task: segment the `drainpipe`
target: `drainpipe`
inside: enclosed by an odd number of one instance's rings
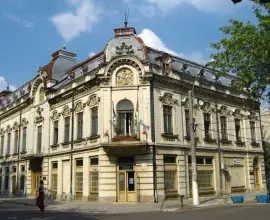
[[[151,122],[151,127],[152,129],[151,136],[153,144],[153,180],[154,192],[153,190],[154,196],[154,202],[157,203],[158,203],[157,185],[156,165],[156,151],[155,134],[155,120],[154,103],[154,96],[153,79],[150,84],[150,104]]]
[[[74,143],[74,98],[75,94],[74,96],[75,90],[72,94],[72,100],[71,117],[71,142],[70,159],[70,192],[71,198],[69,199],[72,199],[72,193],[73,177],[73,152],[72,154]]]
[[[20,104],[20,111],[19,126],[19,133],[17,150],[18,150],[18,154],[17,169],[17,183],[16,181],[17,187],[18,192],[19,190],[19,168],[20,154],[20,150],[21,134],[21,130],[22,126],[21,128],[22,116],[22,109]]]

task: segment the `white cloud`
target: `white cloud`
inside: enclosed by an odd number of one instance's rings
[[[91,52],[89,53],[89,57],[91,57],[95,55],[97,53]]]
[[[157,11],[156,7],[155,7],[152,5],[141,5],[140,10],[140,11],[144,16],[149,17],[154,17],[156,15]]]
[[[176,56],[183,57],[190,60],[198,63],[203,64],[207,63],[207,57],[202,52],[198,51],[192,51],[191,53],[185,54],[181,52],[177,52],[167,47],[165,43],[152,31],[148,29],[144,29],[138,36],[143,40],[146,45],[153,48],[158,50],[163,51]]]
[[[0,90],[6,90],[8,85],[8,83],[7,83],[5,78],[2,76],[0,76]],[[16,90],[16,86],[12,85],[9,85],[9,89],[12,91]]]
[[[34,23],[26,20],[22,19],[16,15],[9,13],[3,13],[3,17],[4,16],[8,19],[12,21],[25,28],[32,28],[36,25]]]
[[[198,9],[198,10],[207,12],[220,13],[220,12],[225,13],[229,13],[234,12],[245,5],[244,2],[240,4],[236,5],[233,4],[232,1],[228,0],[144,0],[147,5],[151,5],[156,7],[161,12],[166,13],[171,10],[176,8],[180,5],[182,4],[186,4],[191,5]]]
[[[68,0],[68,1],[72,8],[75,8],[75,11],[70,11],[62,13],[60,13],[54,16],[50,19],[56,27],[59,32],[66,41],[69,41],[83,33],[91,32],[92,29],[95,24],[99,22],[103,11],[101,8],[94,4],[95,3],[91,0]]]

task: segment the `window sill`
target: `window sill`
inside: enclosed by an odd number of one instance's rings
[[[98,134],[94,135],[93,135],[87,138],[89,140],[94,140],[100,138],[100,135],[96,135]]]
[[[49,147],[54,148],[60,147],[59,146],[59,144],[54,144]]]
[[[184,136],[184,139],[187,141],[191,141],[191,137],[189,136]],[[199,139],[199,137],[195,137],[195,140],[198,141]]]
[[[168,133],[162,133],[161,136],[167,138],[173,139],[177,139],[179,136],[180,135]]]
[[[225,144],[231,144],[233,142],[227,139],[224,139],[220,141],[222,142],[220,143]]]
[[[3,159],[4,157],[5,156],[0,156],[0,159]]]
[[[16,153],[12,154],[12,156],[17,156],[18,154],[19,153]]]
[[[4,156],[6,157],[10,157],[12,155],[8,154],[6,155]]]
[[[26,154],[27,152],[28,151],[23,151],[19,154]]]
[[[236,143],[236,145],[240,146],[244,146],[245,144],[245,142],[239,141],[234,142]]]
[[[255,142],[251,142],[251,146],[255,147],[259,147],[261,145],[259,143]]]
[[[74,140],[74,143],[80,143],[86,140],[84,138],[80,138],[76,140]]]
[[[66,141],[60,144],[63,145],[63,146],[71,144],[71,141]]]
[[[134,136],[123,136],[125,135],[121,136],[123,135],[120,135],[116,136],[112,138],[112,142],[116,142],[120,141],[118,142],[123,141],[139,141],[140,139],[138,137]]]
[[[207,143],[214,143],[212,144],[216,143],[216,139],[212,139],[211,137],[206,137],[208,138],[204,138],[204,142]]]

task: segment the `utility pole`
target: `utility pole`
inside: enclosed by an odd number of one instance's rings
[[[194,106],[193,103],[193,91],[190,90],[188,93],[189,97],[189,120],[190,134],[191,142],[190,140],[191,146],[191,153],[192,171],[192,183],[193,201],[193,205],[199,205],[198,183],[197,177],[197,173],[196,154],[196,144],[195,135],[193,115]]]

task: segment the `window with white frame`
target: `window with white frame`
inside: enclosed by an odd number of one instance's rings
[[[70,138],[70,116],[66,116],[68,117],[65,117],[64,122],[64,142],[68,142]]]
[[[163,111],[164,127],[164,133],[167,134],[173,134],[172,118],[172,106],[167,105],[163,105]]]
[[[117,109],[117,113],[118,121],[117,119],[118,125],[117,133],[120,135],[122,135],[131,136],[133,133],[133,123],[134,125],[133,118],[134,110],[132,102],[129,100],[125,99],[118,102],[116,109]]]
[[[14,154],[17,154],[18,152],[19,137],[19,130],[15,130],[15,134],[14,147]]]
[[[78,114],[77,112],[77,139],[81,139],[83,136],[83,112],[79,112]]]
[[[98,107],[95,107],[91,108],[91,136],[95,136],[98,135]]]
[[[53,122],[53,144],[58,144],[58,140],[59,130],[58,126],[59,124],[58,120],[57,120]]]

